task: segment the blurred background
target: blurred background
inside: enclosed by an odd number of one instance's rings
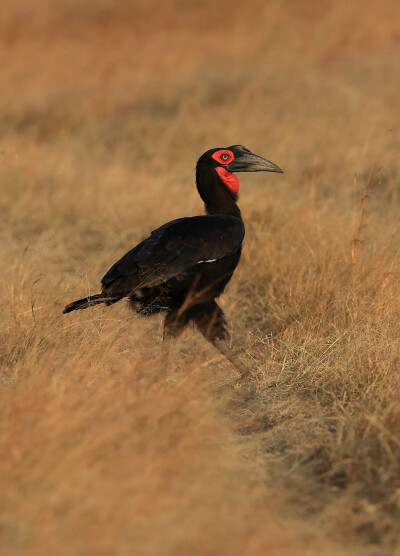
[[[399,283],[400,3],[394,0],[218,0],[35,0],[2,0],[0,8],[0,209],[2,428],[3,505],[0,522],[0,545],[7,554],[266,554],[391,554],[397,542],[400,492],[398,457],[400,415],[395,412],[398,362]],[[124,307],[85,312],[69,319],[59,314],[66,303],[98,288],[99,279],[114,261],[153,229],[171,219],[203,212],[195,187],[195,162],[206,149],[241,144],[283,168],[284,175],[241,175],[241,207],[247,230],[243,260],[223,299],[237,345],[252,362],[258,377],[256,394],[223,389],[233,371],[208,348],[198,356],[198,336],[185,335],[170,382],[153,383],[159,348],[159,320],[139,321]]]
[[[202,210],[194,185],[194,162],[207,148],[240,143],[279,164],[286,172],[282,180],[269,179],[266,187],[261,176],[243,177],[243,208],[253,210],[272,195],[278,204],[300,196],[312,202],[333,197],[335,208],[342,202],[353,208],[353,177],[357,174],[357,188],[362,191],[371,173],[388,201],[399,199],[396,163],[400,139],[398,125],[399,50],[398,3],[393,1],[335,2],[297,2],[289,0],[239,2],[177,1],[61,1],[41,0],[32,4],[23,0],[3,1],[1,9],[1,65],[3,93],[0,100],[1,166],[3,234],[12,229],[29,244],[47,234],[74,251],[77,258],[102,246],[112,232],[121,237],[121,230],[108,225],[115,221],[125,235],[156,226],[163,220]],[[76,242],[69,226],[85,225],[85,236]],[[75,260],[72,267],[65,261],[65,270],[76,270]]]

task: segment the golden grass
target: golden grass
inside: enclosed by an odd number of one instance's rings
[[[208,0],[167,2],[47,0],[3,0],[0,17],[0,59],[3,81],[0,103],[1,326],[0,453],[0,552],[8,555],[81,554],[185,555],[190,554],[395,554],[400,540],[400,385],[399,146],[399,5],[391,1],[324,2]],[[194,186],[194,163],[205,149],[239,142],[283,167],[285,175],[241,175],[241,205],[247,229],[243,260],[221,301],[231,321],[235,344],[254,372],[253,388],[231,389],[235,371],[190,331],[175,345],[173,365],[167,378],[159,377],[160,319],[138,319],[125,304],[61,316],[63,306],[83,293],[97,291],[99,278],[121,254],[166,220],[203,211]]]

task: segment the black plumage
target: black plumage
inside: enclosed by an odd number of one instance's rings
[[[196,166],[196,182],[199,193],[205,204],[207,215],[182,218],[169,222],[152,232],[150,236],[128,252],[110,268],[101,281],[102,292],[73,302],[66,306],[64,313],[102,303],[110,305],[127,296],[136,311],[144,316],[166,311],[164,325],[164,339],[177,336],[190,322],[228,358],[245,377],[248,371],[228,346],[229,335],[224,314],[215,301],[221,294],[231,278],[240,258],[245,229],[237,202],[239,184],[234,172],[257,171],[282,172],[276,165],[252,153],[239,144],[224,149],[212,149],[203,154]]]

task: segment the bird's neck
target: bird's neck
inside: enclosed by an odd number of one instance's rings
[[[196,171],[196,183],[199,194],[205,205],[205,209],[208,215],[225,214],[232,215],[241,218],[241,213],[236,201],[237,201],[237,194],[229,190],[227,186],[225,186],[215,170],[213,169],[205,171],[198,167]]]

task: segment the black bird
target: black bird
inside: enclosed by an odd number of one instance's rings
[[[206,215],[182,218],[167,223],[152,232],[150,236],[128,252],[112,266],[102,279],[102,292],[74,301],[65,307],[64,313],[102,303],[110,305],[127,296],[135,311],[142,315],[149,315],[165,311],[163,340],[175,337],[190,323],[194,324],[204,337],[222,352],[240,372],[243,379],[249,372],[229,347],[229,335],[224,313],[215,301],[223,292],[240,260],[242,244],[245,233],[245,228],[237,202],[240,182],[233,172],[253,172],[257,171],[282,172],[280,168],[271,162],[253,153],[241,145],[234,145],[227,148],[212,148],[201,156],[196,166],[196,183],[199,194],[205,205]]]

